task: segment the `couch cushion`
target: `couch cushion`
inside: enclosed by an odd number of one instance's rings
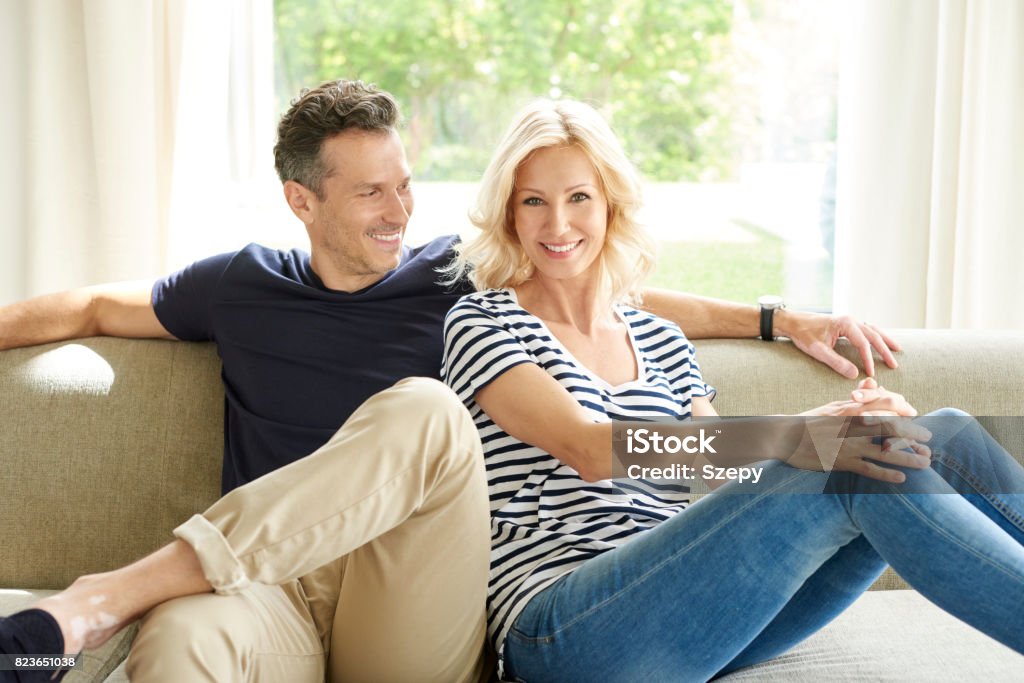
[[[106,680],[105,683],[130,683],[129,679],[126,672],[126,663],[122,661],[121,665],[116,668]]]
[[[914,591],[893,590],[866,594],[828,626],[791,651],[769,662],[735,672],[721,679],[725,681],[784,681],[788,683],[818,683],[822,681],[938,680],[954,682],[984,680],[988,683],[1016,682],[1024,679],[1024,658],[937,608]],[[123,660],[127,653],[136,628],[132,627],[124,630],[99,650],[85,653],[85,663],[65,678],[68,683],[105,680],[109,683],[127,683]],[[0,613],[10,613],[26,606],[51,591],[0,591]]]
[[[784,681],[788,683],[819,683],[823,681],[985,681],[989,683],[1018,682],[1024,679],[1024,657],[970,627],[931,604],[916,591],[904,590],[866,592],[845,612],[825,628],[791,651],[769,662],[737,671],[718,680],[733,682],[742,681]]]
[[[100,648],[83,652],[75,669],[67,674],[63,680],[66,683],[103,683],[126,657],[138,627],[133,625],[123,629]],[[29,607],[41,598],[51,595],[56,591],[40,590],[24,590],[0,589],[0,615],[7,615]]]
[[[970,681],[985,680],[989,683],[1024,680],[1024,658],[937,608],[913,590],[891,590],[880,593],[866,593],[849,609],[828,626],[793,650],[770,662],[735,672],[721,679],[727,681],[785,681],[789,683],[858,680],[905,680],[910,671],[914,680]],[[78,668],[64,679],[68,683],[102,682],[127,683],[124,661],[137,630],[135,625],[123,630],[100,649],[85,652]],[[0,614],[8,614],[23,608],[54,591],[26,591],[0,590]]]

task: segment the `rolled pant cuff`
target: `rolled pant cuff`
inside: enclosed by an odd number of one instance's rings
[[[239,560],[219,529],[201,515],[197,514],[173,530],[173,534],[190,545],[198,557],[206,580],[211,584],[217,594],[226,595],[237,594],[249,586],[250,581],[245,573]]]

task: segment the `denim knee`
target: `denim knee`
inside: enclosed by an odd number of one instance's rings
[[[945,407],[929,413],[917,421],[932,433],[932,437],[927,444],[932,451],[934,457],[940,454],[943,458],[965,461],[970,455],[969,449],[962,447],[956,447],[952,444],[957,437],[969,435],[979,426],[975,418],[965,411],[950,407]]]
[[[952,407],[943,407],[929,413],[924,417],[971,417],[970,414],[958,408]]]

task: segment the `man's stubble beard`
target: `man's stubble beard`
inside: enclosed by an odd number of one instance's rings
[[[338,272],[355,277],[368,277],[373,276],[382,277],[396,268],[400,259],[401,250],[394,259],[394,263],[385,266],[376,264],[370,259],[361,241],[363,233],[352,239],[338,239],[339,234],[344,231],[339,229],[336,223],[332,222],[324,232],[323,245],[330,261]],[[404,244],[404,230],[400,241]]]

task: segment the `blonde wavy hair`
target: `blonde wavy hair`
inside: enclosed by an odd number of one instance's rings
[[[599,263],[602,291],[613,302],[640,303],[640,285],[654,268],[656,244],[635,218],[641,203],[641,179],[609,125],[595,109],[582,102],[570,100],[537,100],[520,111],[498,146],[483,176],[475,208],[470,213],[470,220],[482,232],[473,239],[458,245],[456,258],[446,269],[452,282],[467,275],[478,290],[513,287],[530,279],[535,271],[519,241],[515,229],[511,199],[514,193],[517,171],[534,151],[547,147],[577,146],[586,154],[595,168],[608,204],[607,232]]]

